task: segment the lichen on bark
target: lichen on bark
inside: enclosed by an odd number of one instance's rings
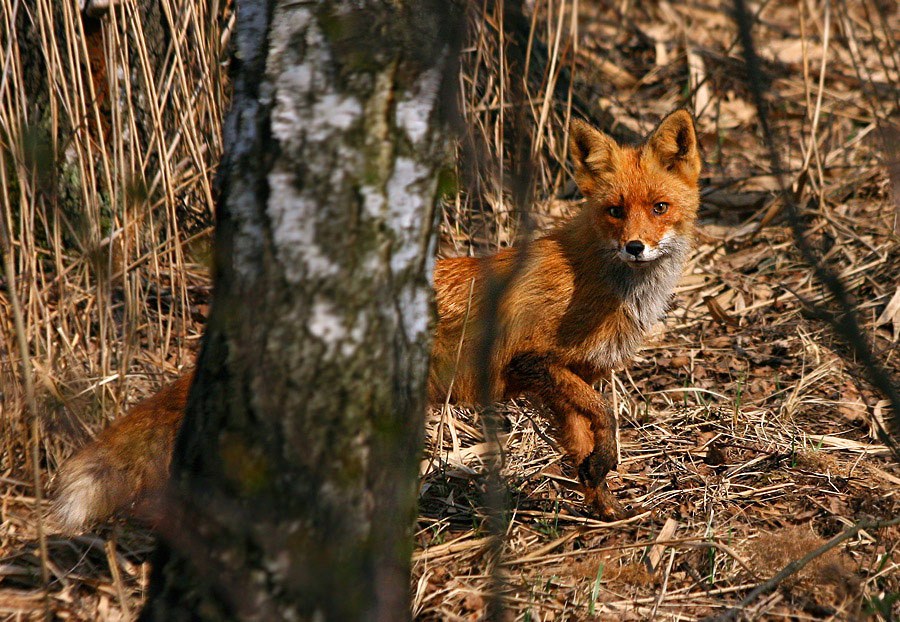
[[[462,7],[453,2],[307,2],[245,0],[238,5],[238,63],[234,108],[227,123],[218,220],[216,294],[184,426],[174,460],[177,504],[187,518],[172,530],[217,563],[221,571],[215,581],[202,574],[202,566],[172,543],[161,548],[146,619],[315,619],[402,619],[408,616],[408,565],[429,348],[430,284],[436,229],[434,201],[438,174],[450,151],[440,124],[456,60]]]

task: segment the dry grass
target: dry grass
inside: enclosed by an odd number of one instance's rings
[[[137,396],[138,385],[128,379],[170,373],[192,360],[191,350],[199,337],[196,302],[208,299],[208,277],[201,245],[209,233],[213,206],[212,174],[220,149],[220,122],[228,97],[219,61],[228,42],[219,19],[212,16],[219,2],[160,2],[158,15],[129,2],[119,3],[103,20],[82,18],[73,2],[2,0],[2,83],[0,87],[0,160],[3,221],[14,243],[17,294],[22,302],[45,425],[46,457],[53,463],[71,448],[59,445],[69,439],[84,440],[86,431],[107,420]],[[0,376],[10,406],[0,432],[6,439],[16,439],[18,358],[7,298],[3,296],[3,359]],[[168,23],[182,45],[159,49],[161,23]],[[13,468],[20,449],[8,444],[5,468]]]
[[[575,208],[565,165],[565,119],[574,114],[602,121],[601,108],[630,133],[645,133],[669,109],[688,104],[697,115],[707,165],[700,238],[669,317],[638,358],[604,384],[622,421],[622,464],[612,486],[647,512],[616,526],[583,515],[574,483],[548,438],[543,418],[525,401],[502,405],[505,480],[509,488],[506,537],[499,558],[490,554],[483,494],[492,453],[477,412],[458,408],[432,411],[428,421],[412,589],[415,614],[422,620],[475,620],[483,614],[492,576],[499,576],[506,620],[697,619],[737,603],[757,583],[865,516],[884,518],[900,515],[900,471],[875,437],[878,420],[890,418],[886,402],[865,383],[847,351],[808,307],[827,296],[799,258],[775,197],[776,186],[747,86],[728,3],[537,2],[524,31],[502,33],[500,14],[477,5],[460,81],[473,147],[464,150],[466,190],[445,211],[444,254],[484,252],[512,242],[527,226],[510,195],[509,166],[524,139],[536,165],[535,223],[542,227]],[[55,70],[58,117],[78,130],[71,148],[87,206],[81,230],[56,218],[53,198],[28,181],[27,85],[15,45],[3,44],[4,66],[12,59],[0,96],[4,212],[13,218],[19,293],[25,307],[43,424],[42,453],[47,474],[92,429],[190,361],[208,295],[207,271],[183,242],[209,222],[211,166],[218,151],[218,127],[225,91],[217,64],[228,34],[209,31],[211,3],[197,2],[192,12],[169,8],[185,38],[181,56],[169,53],[152,89],[160,111],[150,139],[121,129],[135,123],[127,98],[108,97],[104,109],[90,93],[89,64],[82,58],[79,77]],[[837,2],[773,0],[755,5],[757,43],[769,76],[773,126],[811,241],[847,283],[879,359],[898,374],[900,244],[897,235],[897,127],[900,12],[894,3],[863,0]],[[900,615],[900,528],[858,533],[749,609],[753,619],[892,619]],[[62,619],[130,619],[145,594],[150,537],[132,525],[73,539],[57,537],[50,526],[51,603]],[[2,321],[3,455],[0,476],[0,615],[15,619],[37,615],[41,606],[33,508],[11,321]],[[102,24],[104,53],[111,59],[133,58],[137,23],[129,2]],[[527,82],[517,84],[509,67],[517,46],[530,51]],[[3,0],[4,42],[15,1]],[[106,72],[110,93],[122,92],[117,72]],[[529,123],[525,139],[513,131],[521,117]],[[105,117],[115,121],[107,132],[96,132]],[[132,193],[136,176],[148,191]]]
[[[27,466],[33,437],[20,381],[20,353],[12,320],[10,288],[13,284],[25,316],[22,329],[31,355],[40,427],[40,477],[45,483],[60,461],[129,403],[153,389],[163,377],[190,363],[202,329],[203,306],[210,294],[203,247],[211,229],[213,170],[219,155],[222,113],[227,104],[227,86],[220,61],[229,38],[229,24],[217,16],[223,1],[120,2],[101,20],[80,15],[77,2],[0,0],[0,200],[4,237],[12,239],[12,276],[6,271],[0,296],[0,384],[4,416],[0,418],[0,486],[3,492],[0,587],[0,614],[15,617],[42,607],[42,599],[26,588],[35,576],[29,544],[35,533],[33,474]],[[55,539],[50,535],[52,607],[62,616],[100,620],[121,609],[126,587],[105,591],[96,577],[98,566],[83,542]],[[83,600],[72,585],[91,584],[92,594]],[[106,570],[103,540],[95,545]],[[173,34],[168,46],[163,30]],[[147,547],[135,549],[146,557]]]

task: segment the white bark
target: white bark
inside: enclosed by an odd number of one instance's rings
[[[408,616],[408,562],[430,340],[431,286],[436,226],[436,175],[449,153],[436,122],[456,55],[455,40],[446,36],[463,20],[458,5],[441,0],[406,6],[395,1],[319,2],[276,1],[270,18],[260,0],[245,0],[238,8],[238,71],[233,112],[228,119],[219,215],[216,293],[194,389],[173,467],[190,508],[207,521],[178,528],[208,547],[222,573],[218,605],[202,589],[191,591],[190,555],[169,549],[170,558],[154,576],[154,597],[146,619],[180,619],[178,615],[244,619],[402,619]],[[426,51],[413,32],[430,41]]]

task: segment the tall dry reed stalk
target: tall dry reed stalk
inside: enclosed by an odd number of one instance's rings
[[[229,97],[224,65],[233,19],[229,0],[120,0],[96,18],[83,13],[77,0],[0,0],[0,200],[3,226],[13,246],[15,279],[3,286],[16,289],[22,304],[27,345],[34,367],[41,421],[52,429],[64,422],[74,431],[89,429],[128,399],[126,376],[171,370],[192,360],[182,337],[196,338],[191,294],[206,284],[203,248],[212,225],[214,171],[221,145],[221,119]],[[5,406],[0,431],[5,444],[0,469],[15,473],[24,466],[22,440],[26,438],[19,415],[22,393],[8,295],[0,293],[0,382]],[[67,434],[45,434],[41,445],[53,462]]]

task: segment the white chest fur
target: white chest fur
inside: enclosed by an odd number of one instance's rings
[[[635,268],[618,264],[606,275],[624,311],[626,325],[615,331],[598,335],[591,349],[590,361],[598,367],[617,367],[627,362],[637,352],[650,328],[664,316],[689,254],[689,243],[685,241],[680,244],[671,244],[668,254],[645,268]]]

